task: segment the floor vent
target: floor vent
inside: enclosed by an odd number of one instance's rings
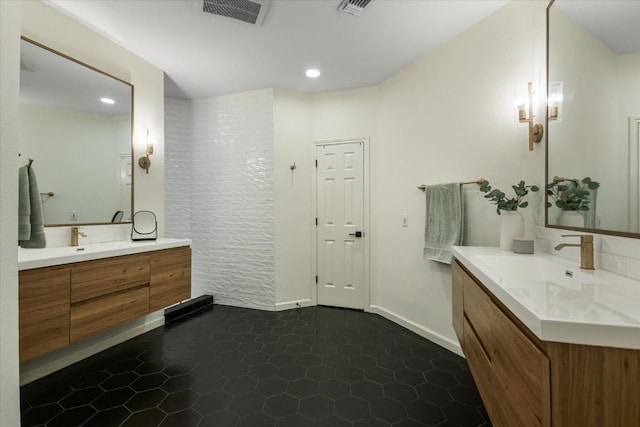
[[[270,0],[197,0],[198,11],[205,13],[222,16],[241,21],[255,25],[261,25],[267,12]]]
[[[363,12],[365,8],[372,0],[344,0],[338,8],[338,11],[346,12],[352,15],[359,16]]]

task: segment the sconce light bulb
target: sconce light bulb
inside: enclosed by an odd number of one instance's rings
[[[527,111],[526,111],[524,106],[519,106],[518,111],[518,117],[519,121],[526,121],[527,119]]]

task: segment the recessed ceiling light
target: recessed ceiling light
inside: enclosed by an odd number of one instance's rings
[[[316,78],[320,76],[320,71],[316,69],[308,69],[305,74],[306,74],[307,77],[312,78]]]
[[[106,104],[115,104],[115,101],[113,99],[105,97],[101,98],[100,97],[100,101]]]

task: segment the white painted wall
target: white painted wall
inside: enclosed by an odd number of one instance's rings
[[[33,167],[37,174],[40,192],[55,192],[55,197],[43,197],[45,224],[62,224],[72,222],[70,215],[71,211],[77,212],[78,217],[77,222],[110,222],[113,215],[117,210],[124,210],[128,207],[120,205],[119,183],[120,173],[120,154],[131,154],[131,122],[130,116],[124,120],[116,116],[22,104],[20,110],[21,135],[19,149],[24,163],[29,158],[34,159]],[[127,218],[131,219],[128,211]]]
[[[457,343],[451,325],[450,267],[422,259],[424,228],[424,193],[417,190],[417,185],[485,178],[504,190],[521,179],[541,185],[543,180],[543,152],[538,145],[533,153],[527,151],[527,127],[513,121],[513,99],[515,90],[526,89],[527,82],[536,78],[532,45],[535,35],[544,35],[544,8],[529,2],[515,2],[498,11],[440,48],[403,69],[377,87],[317,95],[312,98],[312,139],[336,139],[355,136],[371,136],[371,283],[371,310],[391,318],[455,350]],[[465,188],[467,206],[466,245],[498,245],[499,217],[473,185]],[[526,212],[528,233],[532,229],[534,218],[542,216],[540,209]],[[404,212],[409,215],[409,227],[401,228],[401,216]]]
[[[19,52],[20,48],[19,43],[21,12],[20,3],[16,1],[1,1],[0,6],[0,61],[2,68],[0,75],[0,183],[0,246],[0,426],[20,426],[18,340],[18,280],[17,257],[17,181],[19,126],[19,71],[20,65]]]
[[[372,144],[376,144],[378,96],[378,87],[366,87],[356,89],[327,93],[313,94],[311,108],[312,119],[311,128],[311,141],[337,140],[364,137],[370,137]]]
[[[164,104],[164,75],[162,71],[97,33],[40,1],[23,1],[22,6],[22,35],[63,53],[134,85],[134,164],[138,164],[136,159],[144,154],[146,143],[146,130],[149,129],[151,138],[155,141],[155,149],[149,174],[139,167],[134,166],[134,201],[136,210],[153,210],[156,214],[158,219],[159,237],[164,236]]]
[[[314,297],[311,286],[312,266],[312,219],[311,210],[312,180],[315,168],[312,158],[311,133],[311,95],[278,89],[274,92],[274,149],[275,207],[275,251],[276,309],[284,309],[311,304]],[[295,170],[290,169],[295,163]]]
[[[527,126],[513,122],[514,89],[526,88],[527,81],[534,80],[534,58],[530,47],[534,37],[544,35],[544,26],[535,27],[533,16],[545,11],[531,2],[512,2],[432,53],[405,68],[379,86],[378,143],[372,145],[372,165],[373,251],[372,268],[374,304],[384,311],[417,325],[438,342],[451,346],[457,343],[451,324],[451,267],[422,259],[424,228],[424,194],[416,189],[416,185],[475,180],[481,177],[487,179],[495,186],[506,191],[521,179],[540,185],[543,181],[543,150],[527,151]],[[485,200],[474,185],[465,186],[466,202],[465,245],[498,246],[499,220],[494,207]],[[527,229],[531,229],[535,212],[525,210]],[[401,213],[409,214],[409,228],[401,228]]]

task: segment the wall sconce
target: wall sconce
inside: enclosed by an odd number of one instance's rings
[[[557,120],[561,119],[562,114],[563,98],[563,82],[559,81],[549,83],[548,106],[548,120]]]
[[[146,154],[145,156],[138,159],[138,163],[141,168],[146,170],[147,175],[148,174],[151,163],[149,156],[153,154],[154,150],[154,144],[149,139],[149,129],[147,129],[147,133]]]
[[[528,104],[520,100],[515,103],[518,111],[518,121],[521,123],[528,123],[529,127],[529,151],[533,151],[533,144],[541,141],[544,133],[543,124],[534,124],[533,103],[533,97],[532,82],[528,82]]]

